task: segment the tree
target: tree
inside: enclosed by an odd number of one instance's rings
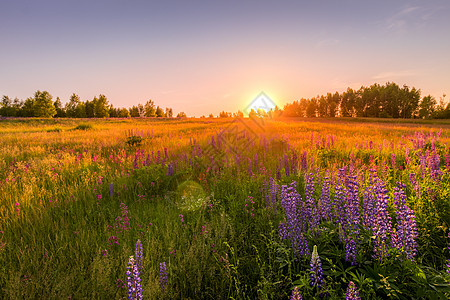
[[[13,110],[12,101],[8,96],[4,95],[2,98],[2,100],[0,106],[0,115],[3,116],[7,117],[14,116]]]
[[[316,117],[317,115],[317,102],[316,98],[313,98],[309,101],[306,112],[306,116],[309,118]]]
[[[317,108],[317,112],[319,117],[327,117],[328,105],[328,103],[325,97],[324,96],[320,96],[319,100],[318,98]]]
[[[423,97],[419,105],[419,110],[418,112],[419,118],[426,119],[431,118],[435,110],[436,105],[437,103],[435,98],[430,95]]]
[[[223,111],[219,113],[219,118],[227,118],[231,117],[231,113],[230,113]]]
[[[157,105],[156,112],[156,117],[165,117],[165,114],[163,109],[158,106]]]
[[[76,117],[81,117],[77,114],[79,114],[79,110],[78,108],[81,102],[80,97],[74,93],[73,93],[69,99],[65,106],[65,109],[67,117],[75,118]]]
[[[57,97],[54,103],[55,109],[56,109],[56,113],[55,117],[62,118],[62,117],[66,117],[66,114],[64,108],[63,109],[61,101],[59,97]]]
[[[166,108],[166,117],[171,118],[173,117],[173,112],[172,108]]]
[[[131,117],[140,117],[140,112],[138,107],[133,105],[129,110],[129,113]]]
[[[243,112],[239,110],[233,115],[235,118],[243,118],[244,116]]]
[[[98,101],[94,101],[96,100],[95,96],[93,101],[94,103],[94,116],[97,118],[105,118],[109,117],[108,101],[107,100],[106,96],[102,94],[100,94],[97,100]]]
[[[179,112],[181,113],[178,113],[176,117],[179,118],[186,118],[187,117],[185,113],[183,112]]]
[[[123,118],[128,118],[130,117],[130,113],[129,113],[128,109],[124,108],[120,108],[122,109],[119,109],[118,117]]]
[[[84,104],[85,112],[87,118],[94,118],[95,116],[95,107],[98,101],[98,100],[95,96],[94,99],[92,101],[86,100]]]
[[[356,97],[356,94],[354,90],[350,88],[348,88],[346,92],[343,93],[341,97],[340,108],[340,112],[342,117],[349,117],[353,116]]]
[[[249,113],[249,118],[254,118],[258,116],[256,111],[255,111],[252,107]]]
[[[144,106],[142,104],[138,104],[139,116],[139,117],[143,117],[145,112]]]
[[[155,117],[156,115],[156,111],[154,102],[151,100],[149,100],[145,103],[144,108],[144,113],[145,117]]]
[[[109,109],[109,114],[110,118],[115,118],[119,117],[119,109],[113,107],[113,105],[111,105]]]
[[[54,105],[52,100],[52,96],[46,91],[41,92],[39,90],[35,92],[34,99],[33,116],[37,117],[52,118],[55,114],[56,116],[56,109]]]

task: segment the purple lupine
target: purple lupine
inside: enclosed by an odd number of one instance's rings
[[[252,168],[252,161],[249,157],[248,162],[248,173],[250,177],[253,175]]]
[[[307,219],[304,212],[304,205],[300,195],[296,189],[296,183],[295,181],[289,186],[283,185],[281,191],[281,205],[285,215],[284,222],[280,222],[279,229],[279,233],[282,240],[288,239],[291,243],[295,257],[302,257],[306,258],[309,253],[308,244],[304,235],[307,229]]]
[[[332,211],[330,193],[330,181],[328,177],[325,177],[322,186],[320,201],[319,208],[320,212],[320,216],[322,220],[331,221],[332,217]]]
[[[285,171],[286,176],[289,176],[290,174],[289,160],[287,155],[285,153],[284,157],[284,161]]]
[[[347,179],[347,189],[346,214],[348,222],[347,223],[348,226],[347,231],[352,232],[356,235],[359,235],[360,213],[359,202],[358,185],[356,180],[356,176],[349,176]]]
[[[391,154],[391,158],[392,168],[395,169],[396,169],[396,158],[394,153]]]
[[[142,244],[140,240],[141,239],[138,239],[135,246],[135,253],[136,259],[135,263],[139,271],[141,271],[143,267],[143,249]]]
[[[345,217],[345,212],[344,208],[345,202],[344,189],[342,185],[337,185],[335,188],[335,195],[333,203],[334,209],[334,214],[336,226],[340,226],[341,230],[340,231],[339,238],[341,242],[344,242],[345,238],[345,233],[342,229],[345,225],[347,221]]]
[[[322,266],[320,258],[318,254],[317,247],[318,246],[314,245],[310,265],[310,273],[311,271],[310,277],[310,281],[311,279],[310,285],[314,287],[318,287],[320,289],[324,286],[324,282]]]
[[[127,275],[127,277],[128,299],[139,300],[137,299],[142,299],[142,291],[141,284],[140,273],[136,264],[135,263],[133,256],[130,256],[129,258],[126,275]]]
[[[354,282],[350,281],[349,285],[348,285],[345,297],[346,300],[361,300],[361,297],[359,296],[359,292]]]
[[[303,299],[299,288],[298,287],[297,285],[292,291],[292,293],[290,299],[291,300],[301,300]]]
[[[295,151],[293,151],[291,161],[291,173],[294,174],[296,173],[297,163],[298,165],[297,159],[297,155]]]
[[[307,151],[304,151],[301,156],[301,160],[300,158],[301,164],[301,169],[304,171],[308,170],[307,169]]]
[[[343,224],[344,226],[345,238],[344,240],[346,252],[346,261],[351,262],[352,265],[356,265],[357,246],[357,242],[359,238],[360,226],[360,213],[359,202],[358,185],[356,181],[356,176],[346,176],[345,180],[346,184],[346,198],[344,203],[345,209],[345,221]]]
[[[167,175],[169,176],[173,176],[174,174],[174,166],[172,162],[171,161],[168,165],[168,171]]]
[[[135,156],[133,166],[134,169],[139,169],[138,158],[138,153],[136,153]]]
[[[406,254],[407,259],[412,260],[417,252],[417,244],[415,240],[418,235],[414,213],[406,204],[406,196],[403,189],[406,187],[405,185],[397,182],[398,187],[395,187],[394,198],[394,203],[396,210],[397,227],[394,235],[393,233],[392,243],[395,248],[402,252]]]
[[[362,215],[363,213],[362,220],[362,225],[366,230],[370,229],[374,226],[375,222],[375,207],[376,199],[374,193],[374,189],[373,185],[369,185],[364,191],[363,204]]]
[[[168,282],[167,273],[166,263],[165,262],[161,262],[163,263],[160,263],[160,285],[162,293],[165,294],[167,289]]]
[[[270,200],[272,209],[274,213],[276,213],[277,207],[277,199],[280,187],[279,186],[272,177],[270,180]]]
[[[418,182],[416,181],[415,177],[415,173],[410,173],[409,177],[410,179],[410,181],[415,191],[417,199],[418,198],[420,198],[420,186]]]
[[[345,258],[346,261],[351,263],[351,265],[357,265],[356,257],[357,253],[357,247],[356,243],[353,238],[349,239],[346,239],[345,244],[346,257]]]
[[[263,181],[263,185],[262,189],[263,193],[263,199],[265,200],[266,208],[270,210],[274,213],[276,213],[277,207],[276,209],[277,203],[277,198],[278,194],[279,186],[272,177],[271,179],[270,177],[270,181],[269,185],[265,179]]]
[[[392,226],[391,223],[391,218],[387,210],[388,206],[388,198],[389,200],[388,192],[385,185],[378,177],[375,185],[376,201],[376,217],[374,225],[372,229],[374,237],[374,258],[383,259],[389,256],[388,249],[388,236],[391,231]]]
[[[113,183],[111,183],[110,186],[110,197],[113,198],[114,194],[114,190]]]
[[[314,193],[315,189],[314,178],[312,173],[310,173],[306,180],[305,195],[305,200],[304,215],[307,220],[308,220],[309,224],[309,228],[314,231],[316,230],[319,224],[318,224],[320,220],[320,215],[316,210],[316,216],[313,216],[313,213],[316,206],[315,204]]]

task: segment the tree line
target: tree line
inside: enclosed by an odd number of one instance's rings
[[[251,110],[249,116],[267,117],[283,115],[289,117],[363,117],[386,118],[399,118],[446,119],[450,118],[450,103],[446,104],[445,95],[441,97],[439,103],[432,95],[421,97],[421,89],[411,88],[405,85],[401,87],[394,83],[389,82],[384,85],[374,84],[368,87],[363,86],[358,90],[348,89],[344,92],[318,96],[308,99],[302,98],[291,103],[286,104],[282,111],[278,107],[266,113],[262,108],[257,111]],[[116,108],[109,104],[106,96],[101,94],[90,100],[82,101],[78,95],[72,94],[67,103],[63,106],[59,96],[53,102],[53,97],[46,91],[36,91],[33,97],[29,97],[24,101],[17,98],[13,100],[7,96],[3,96],[0,105],[0,116],[7,117],[23,117],[96,118],[161,117],[173,118],[173,108],[163,108],[154,104],[153,100],[148,100],[144,105],[140,104],[127,108]],[[243,112],[232,113],[221,111],[218,118],[243,117]],[[176,117],[186,117],[185,112],[179,112]],[[211,113],[208,118],[214,118]]]
[[[73,118],[107,118],[150,117],[164,117],[173,118],[173,109],[156,106],[152,100],[148,100],[144,105],[140,104],[134,105],[130,108],[117,108],[108,102],[107,97],[102,94],[96,96],[91,100],[82,101],[79,96],[74,93],[70,97],[68,102],[63,106],[59,96],[54,101],[52,96],[48,91],[37,91],[35,92],[33,97],[29,97],[24,101],[17,98],[13,99],[5,95],[2,98],[0,105],[0,116],[7,117],[37,117],[50,118],[55,117],[62,118],[66,117]],[[179,112],[176,117],[186,117],[185,112]]]
[[[283,116],[294,117],[363,117],[386,118],[421,118],[425,119],[436,118],[450,118],[450,103],[445,106],[445,94],[438,103],[435,98],[429,95],[422,98],[420,89],[412,88],[405,85],[401,87],[394,83],[389,82],[384,85],[374,84],[368,87],[363,86],[358,90],[354,90],[349,88],[341,94],[337,92],[319,96],[308,99],[303,98],[285,105],[283,111]]]

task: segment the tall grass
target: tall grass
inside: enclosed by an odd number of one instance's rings
[[[279,226],[285,217],[278,192],[274,205],[267,205],[270,180],[281,186],[296,181],[299,192],[305,200],[306,178],[312,173],[316,179],[313,197],[318,202],[325,176],[336,184],[341,167],[349,171],[358,179],[360,201],[373,171],[385,182],[391,196],[398,180],[406,185],[407,205],[414,210],[418,229],[418,252],[414,261],[409,263],[397,257],[381,263],[372,260],[370,236],[365,242],[356,267],[345,261],[345,250],[339,241],[338,227],[324,223],[320,238],[308,231],[310,250],[316,243],[327,280],[328,298],[342,298],[350,281],[355,283],[361,295],[370,298],[424,296],[428,294],[449,296],[449,280],[445,265],[450,254],[447,248],[450,222],[449,154],[450,130],[443,125],[405,124],[283,120],[266,121],[263,127],[244,136],[247,142],[236,151],[228,143],[220,143],[220,133],[233,124],[233,120],[46,120],[1,120],[0,127],[0,296],[13,299],[110,298],[119,299],[127,296],[126,279],[127,262],[138,239],[142,241],[144,257],[141,275],[144,298],[203,299],[273,299],[288,298],[294,286],[298,286],[304,297],[316,297],[318,291],[309,285],[309,260],[296,259],[289,241],[280,239]],[[168,284],[166,291],[160,287],[160,265],[166,263]],[[433,156],[439,157],[438,172],[425,162]],[[139,143],[129,143],[129,136],[140,136]],[[338,194],[333,184],[330,191],[332,200]],[[71,130],[82,125],[94,130]],[[403,274],[404,285],[394,278]],[[394,216],[393,203],[390,199],[390,213]],[[416,184],[410,179],[411,173],[415,174]]]

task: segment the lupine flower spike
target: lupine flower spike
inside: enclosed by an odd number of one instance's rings
[[[141,271],[143,266],[143,249],[141,241],[138,239],[137,243],[136,241],[135,249],[136,263],[135,263],[139,271]]]
[[[318,254],[317,247],[318,246],[314,245],[310,266],[311,276],[310,274],[311,283],[310,281],[311,286],[320,288],[324,285],[323,274],[322,266],[320,258]]]
[[[303,299],[299,289],[297,286],[292,290],[292,296],[291,294],[290,300],[301,300]]]
[[[160,285],[162,293],[165,294],[166,292],[167,287],[168,283],[167,272],[166,264],[167,263],[163,262],[161,263],[160,264]]]
[[[359,292],[354,282],[350,281],[350,282],[347,289],[346,296],[345,300],[361,300],[361,297],[359,296]]]
[[[134,256],[130,256],[127,268],[127,273],[126,271],[127,277],[128,299],[131,300],[142,300],[142,291],[141,284],[140,273],[133,257]]]

